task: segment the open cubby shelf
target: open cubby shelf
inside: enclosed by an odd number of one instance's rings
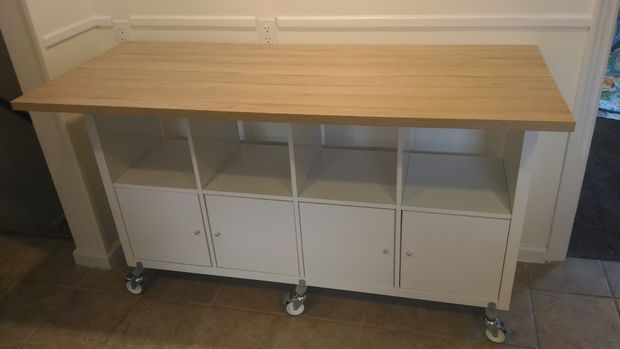
[[[241,143],[224,163],[215,176],[204,188],[204,192],[217,193],[240,193],[291,198],[292,194],[288,145],[256,144]]]
[[[336,202],[358,204],[362,203],[394,206],[396,202],[396,172],[397,160],[395,151],[382,151],[358,149],[323,148],[303,184],[299,200],[309,202]]]
[[[403,209],[429,212],[446,213],[506,219],[511,218],[511,211],[503,160],[501,159],[477,156],[415,153],[405,154],[409,158],[404,186]]]
[[[179,140],[169,139],[161,142],[119,176],[113,184],[120,186],[145,186],[175,188],[194,190],[197,188],[195,178],[188,142],[185,140]]]

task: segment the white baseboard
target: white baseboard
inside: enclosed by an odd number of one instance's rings
[[[521,246],[519,251],[518,260],[519,262],[534,263],[545,263],[547,260],[547,249],[538,247]]]
[[[123,254],[119,239],[112,244],[107,254],[94,254],[88,251],[81,251],[77,249],[73,251],[74,260],[76,264],[82,266],[98,268],[103,269],[109,269],[123,259]]]

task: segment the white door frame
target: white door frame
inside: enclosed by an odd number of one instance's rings
[[[547,255],[547,261],[560,261],[565,259],[567,252],[583,180],[596,118],[596,113],[600,97],[601,87],[606,67],[611,43],[615,30],[620,0],[599,0],[594,3],[592,23],[584,53],[579,85],[573,112],[576,118],[576,131],[569,136],[552,228],[549,240]]]

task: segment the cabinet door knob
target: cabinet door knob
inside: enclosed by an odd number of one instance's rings
[[[194,235],[200,235],[201,231],[200,230],[196,230],[194,233]]]
[[[411,251],[407,251],[406,254],[408,256],[412,256],[413,254],[413,252]]]
[[[215,235],[217,237],[221,236],[221,233],[219,232],[215,232],[214,236]]]
[[[388,254],[389,253],[389,249],[388,248],[384,248],[383,251],[384,254]]]

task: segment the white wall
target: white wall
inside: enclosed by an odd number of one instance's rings
[[[91,16],[111,16],[115,20],[132,20],[139,16],[153,16],[155,25],[130,27],[132,40],[169,41],[241,42],[253,43],[258,41],[258,35],[254,28],[215,27],[204,23],[192,26],[183,25],[183,19],[194,19],[198,16],[227,17],[245,15],[250,22],[253,16],[276,17],[281,25],[278,34],[278,43],[334,43],[405,44],[534,44],[538,45],[567,103],[573,107],[587,36],[588,24],[595,0],[474,0],[470,1],[448,0],[420,1],[397,0],[391,1],[286,1],[282,0],[262,1],[189,0],[172,2],[161,0],[95,0],[79,2],[64,0],[68,11],[54,11],[53,8],[63,8],[58,1],[26,0],[38,36],[42,36],[69,24]],[[567,135],[560,133],[543,133],[539,139],[546,145],[535,157],[537,171],[530,196],[523,240],[523,249],[530,259],[543,259],[549,238],[566,144]],[[53,76],[71,67],[113,44],[113,32],[109,27],[89,31],[52,48],[43,50],[48,69]],[[439,139],[451,141],[451,148],[441,150],[458,150],[471,153],[494,153],[504,140],[502,134],[497,132],[438,130],[430,132],[417,130],[411,148],[433,150]],[[326,132],[326,141],[341,142],[353,133],[359,134],[361,130],[336,128]],[[261,129],[249,129],[246,134],[262,137],[265,131]],[[387,131],[384,139],[373,139],[376,143],[389,142],[392,133]],[[175,25],[171,26],[170,16],[180,16]],[[84,142],[84,137],[71,137],[76,142]],[[101,196],[93,195],[93,202],[99,203]],[[76,133],[83,132],[78,126]]]

